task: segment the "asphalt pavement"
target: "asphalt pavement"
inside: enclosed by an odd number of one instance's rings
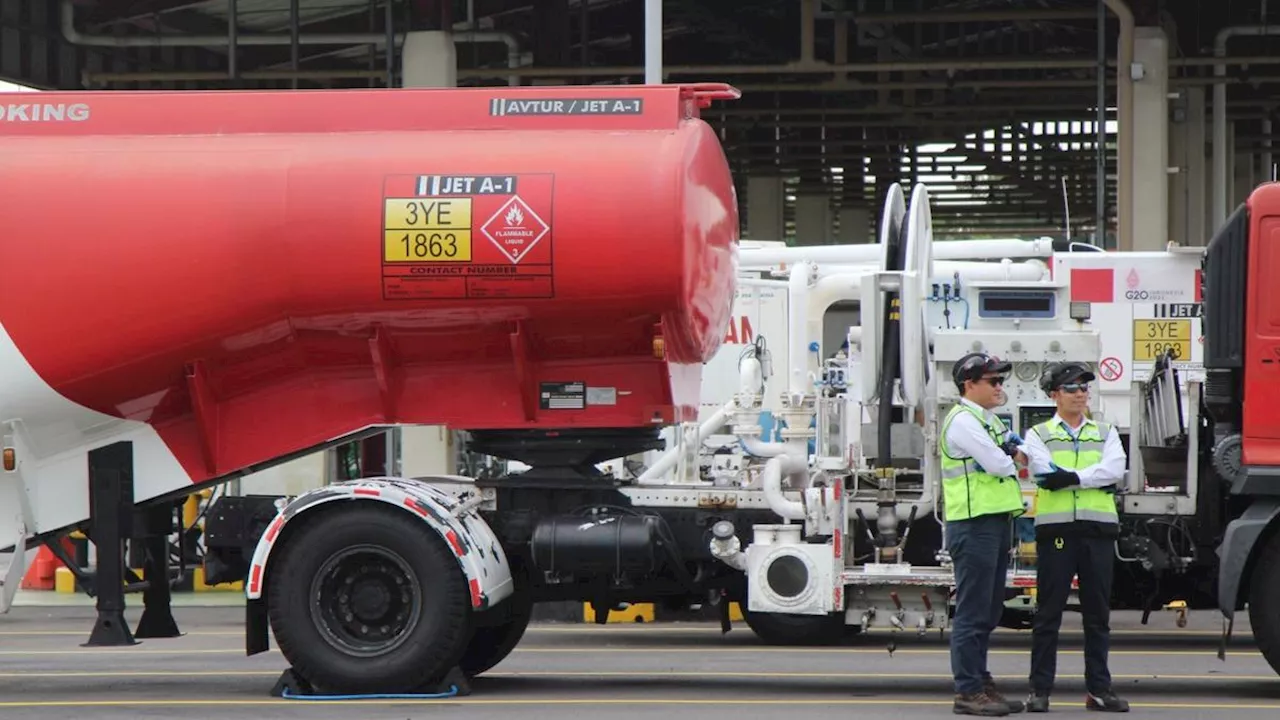
[[[811,649],[762,646],[742,622],[724,636],[718,626],[695,624],[625,625],[535,624],[512,656],[474,683],[471,695],[449,699],[321,701],[274,698],[269,693],[287,664],[277,650],[249,658],[243,656],[242,607],[226,600],[213,607],[179,606],[174,614],[185,636],[117,648],[83,648],[95,616],[92,606],[76,605],[45,606],[28,601],[0,618],[0,717],[6,720],[68,718],[222,718],[234,712],[268,718],[430,718],[507,719],[562,718],[567,714],[589,713],[592,719],[829,718],[834,714],[909,720],[952,715],[947,641],[935,631],[922,638],[900,634],[890,654],[885,633],[860,636],[846,646]],[[1135,613],[1118,613],[1113,622],[1112,670],[1117,691],[1131,701],[1133,713],[1164,718],[1280,718],[1280,679],[1253,646],[1246,623],[1239,622],[1225,662],[1216,658],[1222,622],[1215,612],[1192,613],[1187,629],[1178,629],[1170,613],[1155,613],[1144,628]],[[1067,615],[1053,710],[1054,716],[1084,716],[1080,616]],[[989,663],[1002,689],[1011,697],[1025,694],[1029,633],[1001,630],[993,643]],[[140,611],[132,607],[125,616],[135,625]]]

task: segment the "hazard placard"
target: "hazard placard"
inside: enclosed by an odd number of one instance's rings
[[[1133,332],[1133,362],[1152,362],[1172,351],[1174,360],[1187,360],[1191,358],[1192,344],[1191,320],[1163,320],[1142,319],[1134,321]]]
[[[517,194],[499,208],[480,229],[499,251],[514,264],[520,262],[539,242],[549,231],[549,225]]]
[[[384,182],[381,243],[383,298],[389,300],[444,300],[554,297],[553,208],[554,176],[535,173],[515,175],[428,174],[388,176]]]

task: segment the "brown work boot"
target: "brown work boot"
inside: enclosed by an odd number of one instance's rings
[[[1005,716],[1009,714],[1009,708],[1007,704],[993,698],[985,690],[974,694],[957,694],[953,706],[953,714],[960,714],[986,716]]]
[[[1010,714],[1015,714],[1023,712],[1025,708],[1024,702],[1017,700],[1009,700],[996,689],[993,679],[986,679],[984,691],[986,695],[995,701],[1005,704]]]

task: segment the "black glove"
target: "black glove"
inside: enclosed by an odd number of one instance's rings
[[[1039,486],[1048,490],[1058,490],[1077,485],[1079,484],[1079,475],[1073,471],[1063,469],[1056,467],[1051,472],[1044,474],[1037,475]]]
[[[1018,440],[1011,438],[1000,444],[1000,449],[1006,453],[1009,457],[1014,458],[1019,451]]]

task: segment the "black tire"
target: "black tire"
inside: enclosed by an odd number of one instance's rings
[[[500,614],[500,619],[489,620],[486,624],[477,623],[471,640],[467,646],[458,665],[467,677],[477,676],[496,666],[512,652],[522,638],[531,620],[533,605],[528,594],[517,587],[516,593],[492,611]]]
[[[768,645],[787,646],[819,646],[839,644],[848,638],[859,633],[861,629],[857,626],[845,625],[844,614],[808,615],[773,613],[761,613],[746,611],[743,616],[747,624],[760,639]]]
[[[1259,650],[1275,672],[1280,673],[1280,532],[1274,532],[1263,546],[1257,548],[1258,558],[1251,575],[1248,603],[1248,613],[1253,634]]]
[[[271,564],[268,600],[269,620],[279,648],[294,670],[322,692],[348,694],[411,692],[439,680],[457,663],[470,633],[470,593],[460,567],[437,533],[417,518],[390,506],[364,502],[321,509],[315,518],[299,517],[306,524],[290,537]],[[382,647],[358,648],[372,633]]]

